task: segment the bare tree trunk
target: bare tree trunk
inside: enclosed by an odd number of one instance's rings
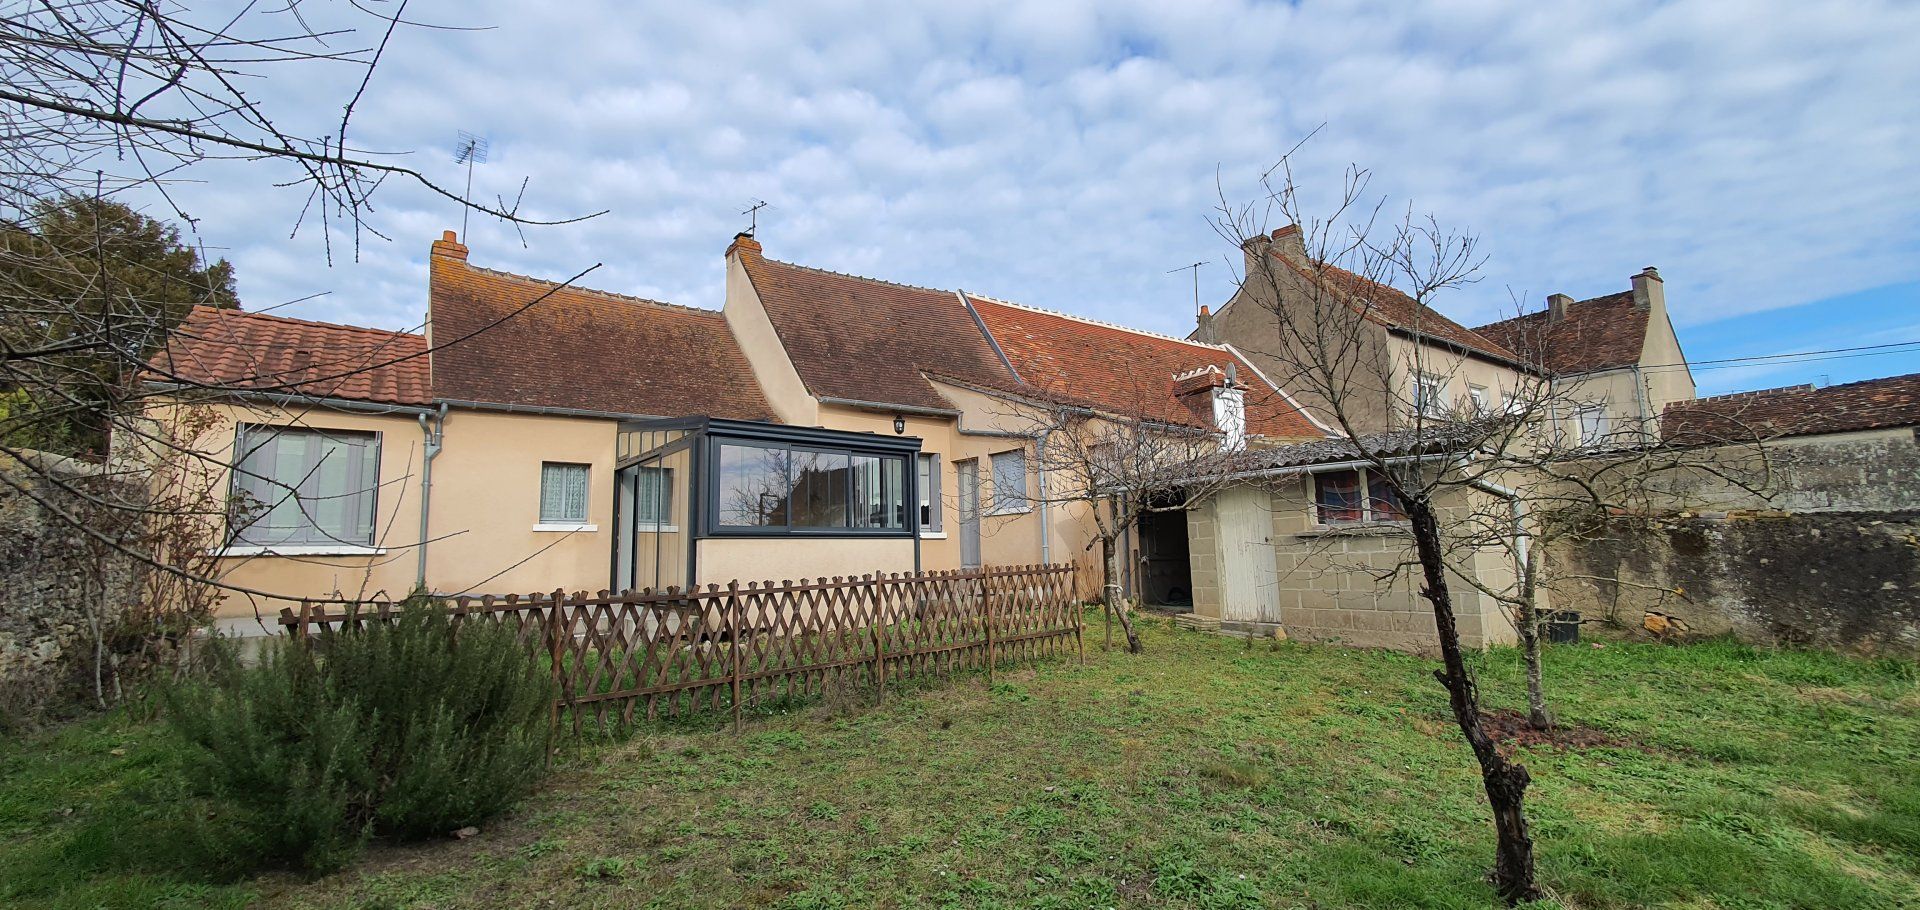
[[[1466,668],[1442,558],[1443,543],[1431,502],[1425,495],[1407,496],[1405,504],[1423,573],[1422,594],[1432,605],[1445,668],[1434,673],[1449,693],[1451,709],[1480,766],[1497,833],[1496,862],[1492,876],[1497,891],[1510,904],[1537,899],[1542,895],[1535,881],[1531,839],[1524,810],[1524,796],[1531,779],[1527,770],[1502,756],[1482,724],[1475,685]]]
[[[1544,692],[1541,647],[1541,620],[1538,611],[1528,606],[1529,617],[1517,625],[1525,663],[1530,726],[1538,730],[1550,730],[1555,723],[1548,708]]]
[[[1115,541],[1111,537],[1102,539],[1104,577],[1103,596],[1111,616],[1117,617],[1127,642],[1127,650],[1134,654],[1143,653],[1143,644],[1128,615],[1128,610],[1119,585],[1120,571],[1120,553]]]

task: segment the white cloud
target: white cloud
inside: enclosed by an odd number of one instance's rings
[[[476,217],[469,240],[477,263],[558,278],[603,261],[591,283],[702,307],[720,304],[720,255],[750,198],[768,199],[760,238],[775,257],[917,283],[956,286],[1174,333],[1187,329],[1192,301],[1186,279],[1166,269],[1232,257],[1206,225],[1218,172],[1238,195],[1284,149],[1324,121],[1298,173],[1323,201],[1349,161],[1372,169],[1375,190],[1480,234],[1490,258],[1485,281],[1448,307],[1471,322],[1506,308],[1509,286],[1537,301],[1552,290],[1583,296],[1619,290],[1641,265],[1660,265],[1682,326],[1920,278],[1920,92],[1920,8],[1890,3],[1439,4],[1319,0],[1292,4],[1147,3],[775,4],[723,9],[708,4],[415,3],[408,13],[426,21],[497,26],[485,32],[403,31],[357,117],[361,146],[414,151],[407,160],[453,187],[465,177],[449,158],[456,128],[489,134],[495,155],[475,172],[475,195],[511,197],[529,176],[528,211],[551,217],[609,209],[587,223],[525,232]],[[392,243],[364,238],[359,257],[326,267],[313,225],[287,240],[303,199],[257,166],[224,166],[180,190],[209,244],[231,250],[246,301],[255,306],[331,290],[296,311],[321,318],[410,326],[424,309],[426,244],[461,219],[450,203],[390,185],[374,218]],[[272,82],[260,97],[324,134],[351,78]],[[1207,299],[1224,297],[1227,268],[1202,269]]]

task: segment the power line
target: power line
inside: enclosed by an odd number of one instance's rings
[[[1750,356],[1652,365],[1643,367],[1643,371],[1687,369],[1720,369],[1777,362],[1812,362],[1823,360],[1915,352],[1920,344],[1920,339],[1882,344]]]

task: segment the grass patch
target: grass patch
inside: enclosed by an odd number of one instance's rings
[[[789,704],[752,713],[744,735],[730,734],[724,716],[641,728],[623,741],[581,747],[543,791],[472,839],[376,849],[349,871],[313,881],[283,876],[233,880],[166,849],[174,837],[163,782],[169,748],[152,726],[108,716],[0,747],[0,905],[11,907],[257,906],[316,908],[498,906],[677,907],[1490,907],[1497,901],[1482,880],[1493,845],[1473,760],[1450,723],[1430,662],[1410,656],[1283,643],[1256,647],[1146,622],[1147,655],[1091,652],[1085,670],[1072,660],[981,677],[893,691],[881,708]],[[1920,890],[1920,684],[1913,663],[1766,650],[1718,642],[1683,647],[1619,644],[1548,649],[1548,674],[1560,717],[1598,735],[1580,744],[1518,747],[1536,780],[1531,799],[1543,882],[1567,908],[1869,908],[1910,906]],[[1512,651],[1475,656],[1489,710],[1523,710],[1520,657]]]

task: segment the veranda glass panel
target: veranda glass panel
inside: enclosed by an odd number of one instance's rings
[[[849,478],[849,455],[842,453],[794,449],[791,462],[793,475],[791,523],[793,527],[822,528],[843,528],[848,526]]]
[[[784,449],[728,444],[720,445],[716,495],[719,524],[728,527],[785,527],[787,523],[791,492],[788,454]]]
[[[904,460],[896,457],[854,455],[853,459],[852,528],[896,529],[905,527]]]

